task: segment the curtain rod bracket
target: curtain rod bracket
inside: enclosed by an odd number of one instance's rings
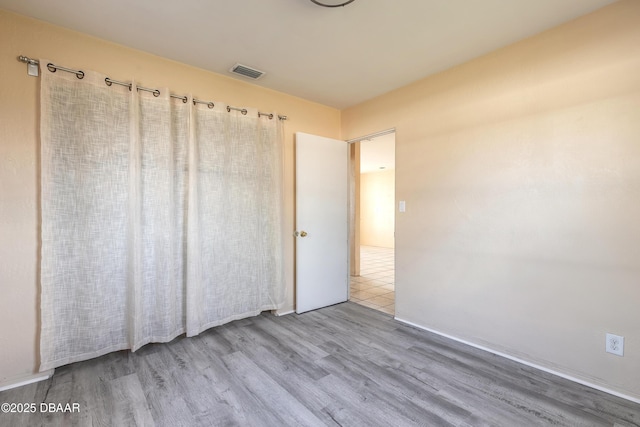
[[[27,64],[27,72],[29,76],[38,77],[39,75],[39,61],[22,55],[21,55],[17,57],[19,61]]]

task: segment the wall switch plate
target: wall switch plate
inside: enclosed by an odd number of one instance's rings
[[[606,352],[614,354],[619,356],[623,356],[624,352],[624,337],[608,333],[606,333]]]
[[[399,201],[399,212],[405,212],[406,210],[406,202],[404,201]]]

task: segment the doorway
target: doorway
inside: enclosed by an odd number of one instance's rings
[[[395,314],[395,191],[395,131],[355,142],[351,150],[353,191],[352,227],[351,271],[349,299],[354,302],[392,315]]]

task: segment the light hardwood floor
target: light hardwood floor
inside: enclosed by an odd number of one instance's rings
[[[277,317],[267,314],[217,327],[193,338],[181,337],[167,344],[150,344],[134,353],[123,351],[59,368],[51,379],[0,393],[0,402],[23,402],[79,403],[80,413],[0,414],[1,426],[337,426],[523,426],[546,425],[577,426],[640,426],[640,405],[580,385],[400,323],[387,314],[352,303],[345,303],[305,314]]]

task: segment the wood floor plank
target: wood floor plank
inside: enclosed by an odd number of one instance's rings
[[[299,362],[290,363],[292,359],[279,357],[280,354],[264,347],[259,347],[247,355],[266,373],[283,388],[293,395],[308,409],[318,418],[328,421],[330,418],[328,414],[324,409],[333,402],[332,398],[322,390],[316,386],[318,380],[330,374],[324,370],[325,374],[320,378],[311,377],[301,366]]]
[[[171,373],[171,367],[166,365],[160,352],[148,354],[143,358],[139,358],[135,359],[135,363],[136,371],[145,395],[146,402],[150,407],[156,425],[168,426],[173,425],[195,425],[194,413],[188,407],[181,389],[178,385]]]
[[[190,350],[191,360],[199,360],[193,367],[194,374],[184,378],[182,382],[186,393],[191,396],[189,400],[193,403],[193,408],[198,414],[198,419],[202,421],[206,419],[209,425],[250,425],[263,421],[255,411],[245,411],[246,406],[255,406],[255,399],[239,380],[235,377],[221,358],[211,357],[211,353],[204,340],[184,340],[185,348],[194,347]],[[275,422],[275,418],[271,421]]]
[[[342,426],[413,426],[420,425],[418,421],[410,419],[402,413],[396,413],[385,401],[377,399],[369,388],[369,383],[361,380],[347,380],[332,374],[318,381],[319,386],[335,399],[335,404],[331,407],[325,408],[332,414],[332,418]]]
[[[323,426],[324,424],[293,396],[285,390],[246,356],[241,352],[236,352],[224,357],[226,363],[232,371],[242,382],[252,394],[275,414],[282,421],[277,425],[318,426]]]
[[[92,360],[59,367],[51,379],[0,393],[0,402],[60,404],[77,403],[81,409],[79,413],[37,412],[21,414],[0,414],[0,427],[37,426],[374,426],[611,426],[640,427],[640,405],[491,354],[396,321],[389,315],[352,303],[344,303],[300,315],[277,317],[268,313],[213,328],[195,337],[179,337],[169,343],[147,345],[135,352],[119,351]]]
[[[153,418],[149,410],[145,396],[137,374],[130,374],[125,376],[121,376],[110,381],[110,385],[114,402],[112,415],[112,424],[120,426],[135,426],[154,425]]]
[[[405,425],[422,425],[420,424],[441,426],[452,425],[431,410],[424,410],[416,405],[406,394],[396,395],[397,390],[388,379],[381,375],[372,376],[362,364],[350,363],[343,357],[335,355],[322,359],[322,365],[334,375],[346,382],[358,377],[360,381],[354,383],[356,392],[361,396],[359,400],[374,402],[376,407],[385,414],[394,414],[394,418]]]

